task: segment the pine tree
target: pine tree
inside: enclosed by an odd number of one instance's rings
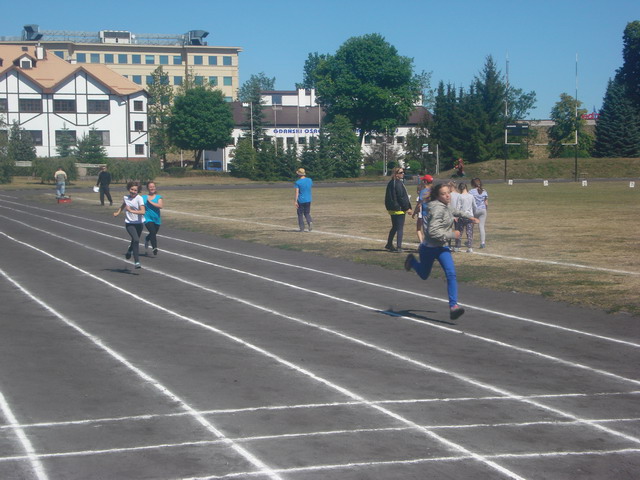
[[[76,141],[75,136],[72,136],[68,128],[64,126],[61,134],[57,138],[56,152],[60,158],[68,158],[74,156],[76,152]]]
[[[606,92],[596,125],[596,137],[592,154],[597,157],[640,157],[640,116],[631,99],[627,93],[625,85],[616,80],[610,80]]]
[[[76,157],[79,162],[84,163],[92,163],[96,164],[103,163],[106,159],[107,155],[106,150],[102,144],[102,137],[97,133],[95,129],[93,129],[87,134],[83,135],[78,143]]]
[[[232,176],[253,179],[257,179],[257,154],[254,148],[252,147],[250,139],[242,138],[244,139],[240,139],[233,153],[233,159],[230,163],[230,172]]]
[[[31,135],[23,129],[21,129],[17,121],[13,123],[13,124],[10,130],[7,148],[7,156],[12,162],[23,161],[34,161],[36,158],[36,150]]]

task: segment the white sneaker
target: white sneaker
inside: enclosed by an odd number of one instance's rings
[[[468,253],[473,253],[473,249],[471,248],[469,248],[465,251]]]

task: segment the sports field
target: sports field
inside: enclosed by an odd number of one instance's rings
[[[4,309],[0,336],[0,479],[351,479],[491,478],[536,479],[635,479],[640,468],[640,324],[637,316],[555,302],[544,296],[493,290],[482,285],[461,284],[461,301],[468,313],[453,323],[449,320],[443,279],[434,278],[424,282],[398,268],[381,268],[380,264],[398,265],[402,257],[381,251],[387,227],[384,211],[369,211],[380,199],[380,186],[316,188],[314,233],[296,233],[291,187],[164,190],[167,201],[159,255],[142,258],[143,269],[133,270],[131,261],[124,260],[127,242],[121,218],[113,219],[110,209],[97,206],[96,196],[71,190],[72,204],[57,205],[50,191],[17,190],[0,192],[0,302]],[[492,201],[488,226],[488,254],[461,254],[455,258],[461,269],[477,259],[520,268],[520,276],[540,268],[538,264],[548,257],[524,258],[523,250],[491,252],[514,238],[499,238],[499,199],[522,192],[542,210],[549,191],[533,185],[488,186]],[[619,268],[618,277],[637,273],[637,258],[630,256],[625,264],[603,266],[583,262],[600,276]],[[509,229],[532,224],[518,239],[536,234],[535,221],[515,215]],[[634,199],[635,192],[602,188],[597,196]],[[562,184],[544,188],[571,193],[572,199],[584,191]],[[340,248],[350,248],[358,262],[346,260]],[[577,272],[586,268],[540,263]],[[290,212],[273,207],[283,200]],[[567,206],[565,221],[577,213]],[[324,243],[324,256],[312,252]]]

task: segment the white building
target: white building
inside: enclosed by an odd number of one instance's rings
[[[15,121],[32,136],[38,157],[57,157],[56,147],[61,136],[67,134],[78,140],[95,128],[100,135],[109,158],[142,159],[149,157],[147,126],[147,94],[143,88],[103,65],[70,63],[47,51],[40,45],[0,45],[0,113],[6,124],[5,133]]]
[[[262,97],[264,135],[275,141],[279,148],[285,148],[290,145],[295,145],[300,153],[313,136],[318,138],[325,114],[317,103],[314,89],[300,89],[296,91],[261,91]],[[245,136],[250,122],[252,106],[238,102],[231,102],[235,126],[232,134],[234,142],[222,150],[208,151],[204,152],[206,168],[227,171],[229,162],[232,161],[232,154],[239,139]],[[406,123],[398,127],[395,132],[390,132],[386,140],[388,146],[398,149],[399,153],[403,155],[406,136],[410,130],[419,127],[430,114],[423,106],[416,106]],[[378,143],[382,143],[385,139],[381,136],[365,136],[362,152],[367,153]]]

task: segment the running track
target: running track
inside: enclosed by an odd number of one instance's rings
[[[162,227],[159,257],[142,257],[143,270],[135,270],[123,255],[127,244],[121,218],[113,220],[108,211],[33,202],[23,193],[0,193],[0,479],[150,479],[223,478],[304,480],[337,479],[636,479],[640,470],[640,324],[637,317],[601,313],[518,294],[498,293],[462,285],[460,294],[468,314],[450,323],[442,280],[420,281],[415,275]]]

